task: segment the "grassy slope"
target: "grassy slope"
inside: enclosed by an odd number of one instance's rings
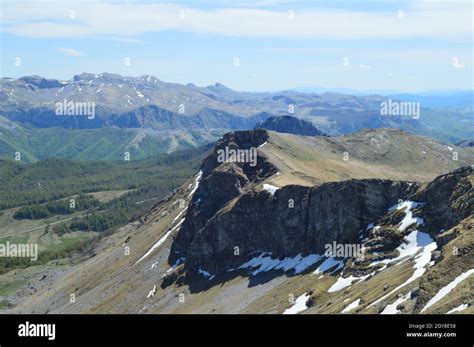
[[[454,154],[445,145],[424,137],[416,137],[393,129],[389,130],[378,129],[363,131],[357,134],[331,138],[319,137],[303,137],[286,134],[271,132],[270,140],[261,149],[279,169],[280,175],[274,178],[273,184],[280,186],[289,184],[314,185],[326,182],[343,180],[353,178],[385,178],[398,180],[421,181],[429,181],[440,174],[458,167],[471,164],[474,160],[473,152],[453,146],[453,151],[458,151],[458,161],[452,160]],[[348,154],[348,160],[344,160],[344,153]]]
[[[446,143],[456,143],[463,139],[470,139],[474,138],[474,133],[473,110],[468,108],[462,110],[451,108],[444,109],[428,109],[421,113],[420,117],[421,129],[417,130],[406,128],[406,130],[414,134],[424,135]]]

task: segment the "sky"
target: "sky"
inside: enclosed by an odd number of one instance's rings
[[[249,1],[245,0],[157,1],[63,0],[0,0],[1,59],[0,76],[17,78],[28,74],[67,80],[83,72],[99,73],[108,72],[129,76],[152,75],[166,82],[189,83],[204,86],[219,82],[235,90],[268,91],[305,87],[346,88],[360,90],[393,90],[409,92],[431,90],[473,89],[473,6],[471,0],[356,1],[276,0]]]

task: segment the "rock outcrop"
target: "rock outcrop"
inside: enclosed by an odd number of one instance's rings
[[[226,134],[222,140],[218,141],[212,154],[205,159],[202,166],[201,180],[188,208],[183,225],[173,245],[170,257],[172,262],[182,257],[187,257],[190,246],[196,238],[198,233],[215,214],[222,209],[234,199],[244,193],[252,184],[258,183],[277,172],[276,168],[263,156],[256,149],[268,139],[268,135],[265,130],[255,130],[253,131],[239,131]],[[220,162],[219,151],[227,150],[242,150],[255,151],[255,164],[248,162],[228,161]]]
[[[255,127],[257,129],[261,128],[278,132],[282,133],[286,133],[307,136],[328,136],[322,132],[318,129],[310,122],[296,117],[290,116],[274,116],[276,117],[271,117],[262,122],[258,123]]]
[[[220,274],[229,269],[237,267],[259,252],[269,252],[276,257],[284,257],[305,254],[324,253],[325,245],[334,241],[341,243],[356,243],[359,231],[365,228],[370,223],[384,215],[389,207],[415,193],[418,188],[418,184],[378,179],[366,179],[327,183],[316,187],[307,187],[295,185],[287,185],[273,193],[260,189],[260,183],[270,176],[276,173],[277,169],[261,154],[258,155],[257,165],[253,167],[246,163],[227,162],[218,163],[218,150],[228,147],[235,149],[248,149],[258,147],[266,141],[268,136],[265,130],[260,129],[250,132],[236,132],[227,134],[222,140],[218,142],[214,151],[202,164],[202,178],[189,206],[184,222],[173,243],[169,263],[174,263],[177,259],[185,258],[185,266],[191,273],[201,268],[213,274]]]
[[[422,191],[414,196],[414,200],[426,202],[424,208],[425,230],[433,234],[437,234],[452,227],[470,215],[474,214],[474,192],[473,188],[474,178],[474,170],[472,166],[467,166],[452,171],[438,177],[434,180]]]
[[[305,254],[324,253],[325,245],[335,241],[339,243],[357,243],[358,232],[363,229],[372,221],[378,218],[400,198],[405,199],[415,188],[407,183],[373,179],[371,180],[353,180],[326,184],[312,188],[293,185],[286,186],[276,191],[274,195],[264,191],[255,191],[251,190],[240,195],[229,205],[218,211],[203,224],[190,223],[185,227],[195,227],[191,230],[183,228],[181,232],[194,235],[180,248],[187,250],[185,255],[187,264],[198,264],[212,273],[220,273],[228,269],[237,267],[257,252],[269,252],[279,258]],[[239,255],[234,254],[237,246]]]

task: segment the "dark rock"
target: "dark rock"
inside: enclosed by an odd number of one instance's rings
[[[474,214],[474,192],[471,181],[474,170],[472,166],[466,166],[437,177],[422,191],[413,198],[414,200],[427,203],[423,209],[423,216],[426,221],[424,229],[430,233],[435,234],[439,234],[443,229],[447,230],[456,225],[462,220],[470,215]]]
[[[263,128],[250,131],[239,131],[226,134],[216,145],[214,151],[203,161],[201,181],[189,205],[184,222],[173,243],[169,259],[170,263],[175,263],[178,258],[185,257],[184,270],[189,275],[165,280],[170,283],[174,280],[192,279],[197,270],[201,268],[216,276],[222,275],[232,268],[236,269],[244,262],[264,252],[271,253],[273,258],[293,257],[299,254],[324,254],[326,245],[335,242],[339,244],[359,244],[360,231],[365,230],[368,224],[379,220],[379,229],[370,231],[366,245],[372,251],[383,251],[382,257],[396,256],[396,250],[405,235],[413,229],[409,228],[403,233],[398,231],[397,226],[404,216],[404,211],[386,211],[400,200],[412,200],[426,203],[421,207],[413,210],[413,215],[423,217],[426,222],[424,230],[432,232],[448,229],[472,213],[473,195],[471,181],[472,167],[465,167],[438,177],[421,191],[418,183],[376,179],[353,179],[345,181],[327,183],[314,187],[287,185],[279,189],[273,194],[260,189],[260,184],[267,178],[276,173],[277,169],[260,153],[255,166],[237,162],[219,162],[217,151],[228,147],[234,149],[251,149],[259,146],[268,140],[268,133]],[[371,272],[363,262],[354,263],[347,261],[345,274],[363,275]],[[295,204],[289,208],[290,200]]]
[[[311,297],[308,298],[306,302],[306,306],[309,308],[314,306],[316,302],[315,298],[311,296]]]
[[[396,309],[399,311],[404,311],[405,307],[405,305],[406,304],[402,303],[398,305],[397,305]]]
[[[459,141],[461,142],[456,143],[456,146],[463,147],[474,147],[474,140],[462,140],[464,141]]]
[[[170,262],[181,256],[186,257],[186,264],[200,264],[211,273],[215,274],[237,266],[258,252],[269,252],[278,257],[294,256],[300,253],[308,254],[313,253],[324,254],[325,245],[335,241],[339,243],[358,243],[358,230],[366,227],[369,222],[377,219],[400,198],[406,197],[411,192],[411,186],[407,183],[384,180],[354,180],[325,184],[313,188],[293,185],[289,185],[277,190],[273,196],[267,192],[250,190],[243,192],[238,178],[234,175],[227,179],[216,169],[209,177],[203,181],[194,198],[201,198],[201,203],[197,206],[193,203],[188,211],[185,222],[173,244],[173,250]],[[239,247],[240,256],[233,256],[234,247]],[[294,208],[288,208],[288,202],[291,198],[294,202]],[[213,176],[216,176],[214,184],[207,184]]]
[[[322,132],[315,127],[311,122],[296,117],[290,116],[278,116],[276,117],[271,117],[262,122],[258,123],[255,127],[257,129],[265,129],[274,131],[282,133],[287,133],[306,136],[328,136]]]

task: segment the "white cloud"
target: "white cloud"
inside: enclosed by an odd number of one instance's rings
[[[64,54],[66,56],[70,56],[77,57],[85,55],[83,51],[76,50],[72,48],[58,47],[57,50]]]
[[[472,35],[471,18],[473,11],[470,1],[462,1],[446,3],[434,1],[414,1],[410,8],[404,8],[404,19],[398,19],[398,13],[370,12],[324,8],[317,8],[299,11],[294,8],[295,14],[293,21],[289,19],[288,12],[250,8],[200,9],[180,6],[176,4],[154,4],[139,2],[131,2],[123,3],[93,0],[85,1],[52,2],[34,1],[7,1],[3,2],[3,21],[2,30],[17,35],[31,37],[83,37],[100,36],[129,37],[145,33],[169,30],[185,32],[215,34],[229,36],[257,37],[310,38],[339,39],[359,39],[382,38],[387,39],[420,37],[433,38],[467,39]],[[75,19],[70,19],[70,10],[75,11]],[[179,17],[180,11],[184,11],[184,18]]]

